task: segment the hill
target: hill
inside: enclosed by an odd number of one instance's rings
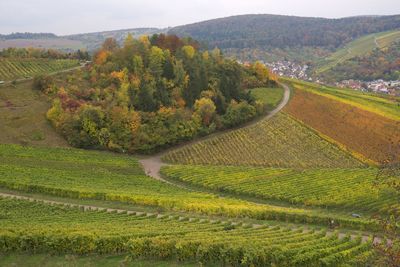
[[[293,47],[326,47],[332,49],[337,48],[356,38],[367,34],[392,30],[400,27],[400,16],[357,17],[338,19],[312,18],[302,17],[271,15],[242,15],[212,20],[176,27],[169,30],[169,33],[177,34],[180,36],[190,36],[196,39],[204,42],[211,48],[216,46],[222,49],[233,48],[256,48]]]
[[[348,60],[357,57],[365,56],[372,57],[372,55],[368,55],[376,49],[383,50],[391,46],[395,41],[400,39],[400,31],[396,30],[394,31],[384,32],[372,34],[362,37],[345,45],[344,47],[338,50],[329,57],[317,65],[315,72],[318,74],[325,72],[339,64],[343,63]]]
[[[124,29],[120,30],[77,34],[60,36],[50,33],[16,33],[8,35],[0,35],[0,50],[11,47],[24,48],[32,47],[36,48],[53,49],[57,49],[65,51],[69,51],[84,50],[93,51],[100,48],[105,39],[110,38],[114,38],[121,44],[128,34],[132,34],[135,38],[145,35],[149,35],[166,32],[166,30],[154,28],[135,28],[133,29]]]

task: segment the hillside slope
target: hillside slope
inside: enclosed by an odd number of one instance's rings
[[[333,19],[269,15],[242,15],[206,21],[172,28],[169,32],[183,36],[190,36],[208,44],[210,48],[217,46],[222,49],[229,48],[244,48],[249,47],[253,48],[262,47],[287,47],[312,46],[336,48],[358,37],[371,33],[393,30],[400,27],[400,16],[357,17],[353,17],[340,19]]]
[[[317,74],[324,72],[347,60],[351,59],[355,57],[367,55],[367,54],[372,52],[374,49],[378,49],[382,50],[388,47],[397,40],[400,39],[400,30],[395,30],[393,31],[384,32],[373,34],[368,35],[360,38],[347,44],[342,48],[338,50],[329,57],[319,64],[316,70],[315,70]]]

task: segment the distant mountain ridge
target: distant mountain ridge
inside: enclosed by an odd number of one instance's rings
[[[216,46],[222,49],[235,48],[260,48],[313,46],[333,49],[339,47],[352,40],[361,36],[372,33],[392,30],[400,28],[400,15],[384,16],[366,16],[335,19],[273,15],[240,15],[195,23],[172,28],[167,32],[181,36],[190,36],[195,39],[205,42],[211,48]]]

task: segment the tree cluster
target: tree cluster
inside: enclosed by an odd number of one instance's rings
[[[100,50],[95,53],[92,65],[81,75],[88,81],[89,87],[71,86],[57,90],[52,108],[48,112],[47,117],[53,124],[68,140],[70,144],[79,147],[102,148],[117,151],[138,152],[149,153],[180,142],[224,128],[232,127],[250,119],[257,115],[256,103],[246,89],[253,87],[276,85],[276,81],[265,66],[259,63],[248,66],[244,66],[223,57],[218,49],[211,52],[200,51],[195,41],[162,34],[135,39],[129,34],[121,48],[114,39],[107,39]]]

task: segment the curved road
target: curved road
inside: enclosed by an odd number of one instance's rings
[[[162,178],[160,171],[161,167],[167,165],[166,163],[163,163],[161,158],[168,152],[168,150],[156,155],[139,160],[144,170],[147,175],[153,178],[179,187],[184,188],[183,186],[172,183]],[[284,95],[282,100],[278,106],[274,110],[270,111],[267,115],[257,120],[252,121],[237,128],[228,130],[222,132],[228,132],[253,125],[257,123],[261,120],[267,120],[271,118],[279,112],[286,106],[289,101],[290,97],[290,88],[285,84],[280,84],[284,89]],[[215,134],[211,134],[203,138],[198,139],[185,144],[183,145],[193,144],[213,137]],[[221,132],[217,132],[217,134],[221,134]]]

